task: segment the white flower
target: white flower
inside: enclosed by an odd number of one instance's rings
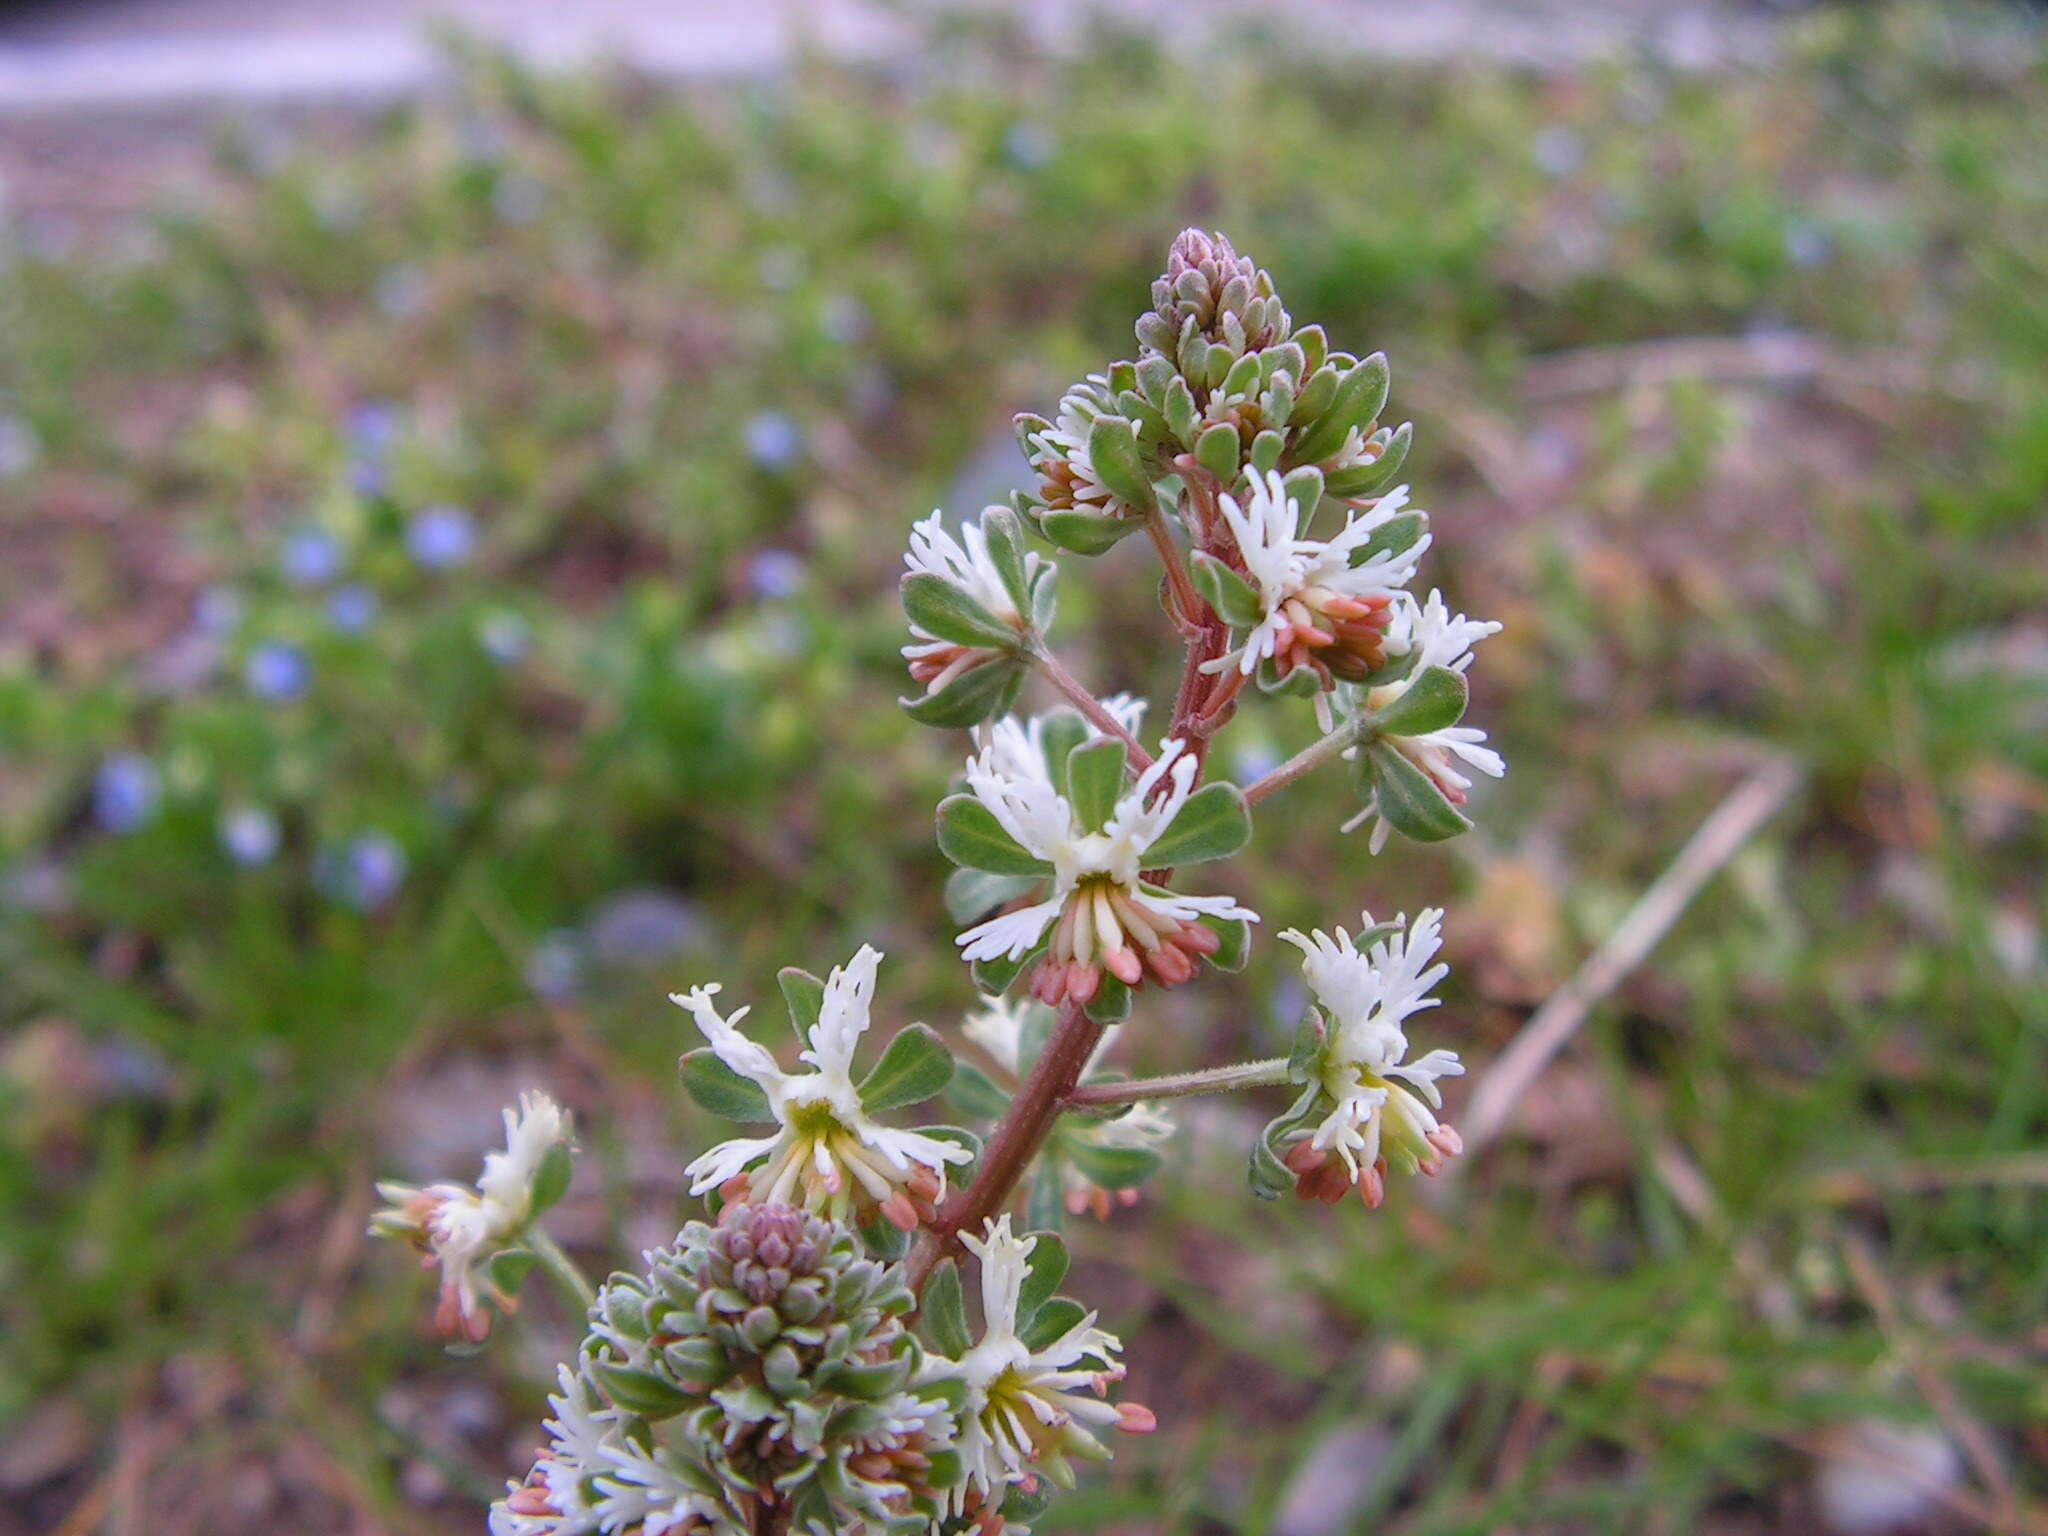
[[[1095,470],[1088,448],[1089,431],[1100,410],[1098,402],[1109,398],[1108,378],[1096,373],[1063,396],[1053,425],[1036,433],[1030,440],[1029,463],[1041,475],[1041,489],[1049,506],[1101,515],[1114,511],[1116,499]]]
[[[372,1216],[372,1233],[406,1240],[421,1252],[427,1265],[439,1268],[442,1278],[435,1323],[446,1334],[462,1333],[478,1341],[487,1335],[491,1323],[486,1300],[503,1312],[511,1310],[513,1300],[490,1282],[484,1271],[490,1260],[517,1242],[533,1218],[535,1181],[550,1151],[571,1137],[570,1116],[544,1093],[523,1092],[516,1108],[502,1111],[507,1147],[487,1153],[476,1189],[450,1183],[416,1186],[393,1181],[379,1182],[378,1191],[391,1205]]]
[[[1092,1000],[1105,969],[1133,987],[1149,973],[1160,984],[1172,986],[1192,976],[1198,957],[1215,951],[1221,940],[1198,920],[1204,915],[1256,922],[1256,914],[1224,896],[1183,896],[1143,884],[1145,856],[1189,799],[1199,766],[1179,739],[1165,741],[1155,762],[1123,793],[1100,830],[1088,830],[1054,785],[1038,741],[1037,722],[1026,728],[1011,718],[995,724],[982,751],[965,765],[969,788],[1020,848],[1052,865],[1052,889],[1047,899],[981,922],[956,939],[967,961],[1025,958],[1053,931],[1030,988],[1045,1003]]]
[[[559,1392],[548,1399],[554,1416],[543,1423],[550,1440],[523,1484],[510,1484],[506,1498],[493,1505],[490,1516],[490,1536],[570,1536],[600,1529],[600,1512],[586,1497],[587,1480],[605,1467],[601,1455],[617,1419],[617,1411],[604,1404],[567,1365],[558,1365]]]
[[[1381,711],[1401,696],[1421,673],[1434,665],[1462,674],[1472,664],[1471,646],[1501,629],[1500,623],[1451,615],[1439,592],[1433,589],[1425,603],[1417,603],[1411,594],[1402,593],[1386,635],[1389,655],[1414,655],[1413,665],[1402,679],[1371,689],[1364,699],[1366,708]],[[1452,805],[1464,805],[1473,780],[1459,769],[1459,762],[1493,778],[1503,777],[1506,765],[1500,754],[1485,745],[1486,733],[1477,727],[1457,725],[1411,736],[1388,735],[1385,739],[1419,768]],[[1380,812],[1376,793],[1341,829],[1347,832],[1370,821],[1369,851],[1377,855],[1385,846],[1393,829]],[[1343,755],[1354,756],[1356,747]]]
[[[1438,1049],[1407,1063],[1406,1019],[1439,1003],[1429,992],[1449,973],[1447,964],[1431,964],[1440,947],[1441,909],[1426,909],[1410,924],[1398,917],[1392,934],[1375,939],[1361,952],[1350,933],[1288,930],[1279,936],[1304,952],[1303,977],[1328,1016],[1328,1033],[1319,1067],[1325,1113],[1315,1129],[1291,1147],[1284,1161],[1297,1174],[1300,1193],[1334,1199],[1355,1184],[1368,1206],[1377,1206],[1384,1195],[1384,1174],[1389,1162],[1404,1172],[1436,1172],[1442,1157],[1461,1150],[1458,1135],[1430,1112],[1442,1104],[1436,1080],[1465,1070],[1455,1053]],[[1375,927],[1370,913],[1363,913],[1361,935]]]
[[[935,576],[962,591],[999,620],[1022,632],[1029,628],[1029,619],[1019,609],[989,551],[986,533],[979,523],[963,525],[958,540],[945,527],[942,512],[935,510],[930,517],[914,525],[904,563],[911,573]],[[962,674],[1003,654],[999,649],[939,639],[913,622],[910,626],[913,643],[900,648],[914,680],[925,684],[928,695],[939,692]],[[1025,587],[1030,591],[1043,562],[1035,552],[1024,555]]]
[[[965,1147],[926,1134],[883,1126],[866,1114],[850,1071],[856,1046],[867,1027],[880,952],[865,945],[846,966],[834,969],[826,982],[820,1011],[800,1058],[814,1069],[806,1073],[786,1073],[765,1048],[738,1032],[746,1007],[722,1018],[712,1000],[721,989],[716,985],[700,986],[671,999],[691,1013],[720,1061],[761,1088],[779,1125],[772,1137],[732,1139],[710,1149],[685,1168],[695,1194],[744,1181],[744,1197],[755,1203],[795,1202],[843,1221],[856,1202],[876,1204],[888,1219],[907,1230],[929,1217],[931,1204],[944,1193],[946,1165],[971,1159]]]
[[[1406,506],[1407,486],[1380,497],[1371,512],[1350,515],[1335,537],[1325,542],[1303,536],[1301,511],[1276,470],[1253,476],[1250,493],[1242,506],[1230,495],[1220,497],[1220,510],[1234,536],[1263,613],[1235,651],[1206,665],[1213,672],[1233,666],[1247,676],[1269,659],[1282,676],[1303,665],[1317,671],[1327,689],[1337,677],[1360,680],[1382,664],[1392,594],[1410,580],[1431,537],[1425,533],[1403,551],[1382,550],[1354,566],[1353,556]]]
[[[1008,1215],[987,1222],[984,1237],[960,1236],[980,1263],[984,1326],[982,1338],[948,1372],[962,1378],[968,1391],[957,1448],[967,1471],[964,1486],[954,1494],[958,1505],[970,1492],[993,1504],[1006,1484],[1033,1485],[1041,1472],[1063,1486],[1073,1486],[1069,1455],[1106,1460],[1109,1454],[1093,1431],[1116,1426],[1138,1432],[1153,1427],[1151,1412],[1133,1403],[1119,1407],[1102,1400],[1108,1384],[1121,1378],[1120,1341],[1097,1326],[1094,1312],[1079,1318],[1058,1337],[1033,1349],[1019,1337],[1018,1309],[1029,1258],[1040,1238],[1015,1238]]]

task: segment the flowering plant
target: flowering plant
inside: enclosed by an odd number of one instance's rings
[[[442,1274],[441,1327],[480,1340],[535,1263],[554,1276],[588,1319],[584,1344],[560,1373],[545,1449],[491,1515],[496,1536],[1022,1531],[1078,1460],[1109,1457],[1108,1432],[1150,1430],[1152,1411],[1116,1394],[1123,1345],[1083,1303],[1057,1295],[1067,1267],[1060,1221],[1132,1202],[1173,1134],[1162,1100],[1292,1083],[1299,1095],[1250,1148],[1253,1193],[1382,1204],[1390,1175],[1434,1172],[1460,1148],[1435,1085],[1463,1068],[1448,1049],[1411,1053],[1407,1024],[1435,1005],[1442,913],[1280,937],[1300,950],[1311,999],[1289,1055],[1131,1082],[1102,1065],[1138,994],[1244,964],[1258,915],[1230,895],[1191,889],[1185,871],[1241,850],[1260,802],[1327,760],[1350,763],[1375,853],[1393,833],[1432,842],[1464,830],[1465,767],[1498,776],[1503,764],[1463,717],[1472,645],[1496,629],[1408,591],[1431,535],[1395,479],[1412,433],[1379,425],[1390,382],[1386,359],[1335,352],[1318,326],[1295,329],[1268,276],[1219,237],[1190,230],[1177,239],[1137,331],[1140,354],[1074,386],[1053,419],[1018,418],[1037,490],[953,533],[938,512],[913,528],[902,586],[913,719],[975,734],[961,783],[936,812],[957,946],[985,997],[961,1028],[996,1072],[961,1064],[925,1025],[903,1028],[859,1071],[882,955],[866,946],[823,980],[793,967],[780,978],[803,1069],[785,1068],[705,982],[675,996],[707,1042],[681,1059],[684,1089],[714,1114],[771,1128],[708,1148],[685,1171],[711,1214],[595,1289],[535,1223],[567,1179],[568,1118],[538,1095],[525,1098],[477,1187],[390,1185],[374,1230],[409,1239]],[[1029,540],[1087,559],[1142,531],[1162,561],[1164,608],[1185,649],[1180,683],[1155,745],[1142,740],[1143,702],[1092,695],[1051,651],[1056,564]],[[1211,748],[1247,686],[1313,700],[1320,739],[1248,785],[1204,778]],[[888,1120],[945,1092],[989,1131]],[[1010,712],[1033,675],[1066,701],[1030,717]],[[978,1278],[978,1320],[970,1320],[963,1262]]]

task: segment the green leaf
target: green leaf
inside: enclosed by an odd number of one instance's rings
[[[1061,796],[1068,795],[1067,766],[1069,756],[1075,748],[1091,737],[1091,728],[1078,712],[1066,706],[1058,706],[1040,716],[1040,739],[1048,776]]]
[[[1247,457],[1251,468],[1261,476],[1276,467],[1281,457],[1285,442],[1284,434],[1277,430],[1267,428],[1255,436]]]
[[[684,1088],[694,1102],[709,1112],[726,1119],[743,1122],[771,1121],[776,1118],[765,1093],[758,1084],[740,1074],[716,1056],[710,1048],[703,1047],[682,1055],[679,1063]]]
[[[902,604],[911,623],[934,637],[968,646],[1002,648],[1015,647],[1019,633],[955,584],[928,572],[916,572],[905,575],[901,582]]]
[[[873,1220],[860,1224],[858,1228],[864,1248],[870,1257],[886,1262],[894,1262],[906,1254],[909,1246],[908,1235],[885,1219],[878,1216]]]
[[[526,1276],[538,1261],[538,1255],[530,1249],[518,1247],[504,1249],[492,1256],[485,1267],[490,1284],[507,1296],[515,1294]]]
[[[1241,791],[1234,785],[1218,780],[1194,792],[1145,856],[1149,868],[1174,867],[1228,857],[1242,848],[1251,836],[1250,814]]]
[[[1239,468],[1240,440],[1237,428],[1226,421],[1211,425],[1199,435],[1195,451],[1198,462],[1227,487],[1235,479]]]
[[[1125,785],[1127,750],[1123,742],[1113,737],[1099,737],[1082,743],[1071,750],[1066,761],[1066,791],[1079,825],[1089,833],[1100,832],[1113,812]]]
[[[1162,1161],[1161,1154],[1152,1148],[1105,1146],[1072,1137],[1065,1145],[1065,1151],[1082,1174],[1092,1183],[1104,1189],[1117,1190],[1138,1187],[1156,1172]]]
[[[919,1022],[899,1031],[857,1089],[862,1107],[870,1113],[879,1113],[923,1102],[943,1092],[954,1073],[954,1058],[933,1030]]]
[[[1231,364],[1228,371],[1220,383],[1219,388],[1225,395],[1248,395],[1257,388],[1263,376],[1260,354],[1248,351]]]
[[[573,1171],[573,1152],[567,1141],[557,1140],[546,1149],[534,1174],[530,1187],[530,1211],[533,1216],[540,1215],[557,1203],[566,1191]]]
[[[941,1261],[933,1270],[923,1291],[919,1313],[929,1337],[940,1353],[956,1359],[966,1354],[973,1344],[965,1320],[963,1289],[957,1265],[952,1258]]]
[[[944,729],[963,729],[1008,709],[1021,685],[1027,666],[1022,660],[991,660],[968,670],[934,694],[899,699],[899,704],[911,718],[922,724]]]
[[[1119,501],[1141,513],[1150,513],[1157,508],[1157,499],[1131,423],[1120,416],[1098,416],[1090,425],[1087,443],[1089,460],[1098,479]]]
[[[1038,1350],[1050,1346],[1086,1318],[1087,1310],[1082,1304],[1068,1298],[1054,1297],[1032,1317],[1030,1322],[1019,1329],[1019,1338],[1027,1349]]]
[[[970,969],[976,985],[985,995],[998,996],[1006,992],[1020,970],[1044,949],[1041,944],[1025,955],[1014,959],[1003,957],[974,961]]]
[[[1315,1079],[1327,1038],[1322,1016],[1312,1005],[1306,1009],[1292,1039],[1288,1061],[1289,1080],[1306,1083]]]
[[[1390,376],[1385,354],[1376,353],[1353,366],[1338,382],[1329,406],[1295,440],[1292,456],[1296,463],[1316,463],[1338,453],[1352,428],[1362,428],[1375,419],[1387,398]]]
[[[1207,552],[1197,550],[1191,558],[1192,579],[1197,590],[1223,620],[1235,629],[1248,629],[1260,622],[1264,615],[1263,606],[1256,590],[1246,578]]]
[[[957,1063],[950,1089],[950,1100],[963,1114],[991,1121],[1000,1117],[1008,1108],[1011,1097],[986,1074],[970,1063]]]
[[[1040,567],[1036,574],[1029,595],[1029,604],[1023,611],[1028,612],[1032,626],[1039,636],[1047,635],[1052,627],[1057,609],[1057,567],[1049,562]]]
[[[990,810],[971,794],[956,794],[942,801],[938,809],[938,840],[940,848],[955,864],[995,874],[1020,875],[1049,875],[1053,866],[1026,851],[1000,824]]]
[[[1040,1156],[1036,1162],[1028,1185],[1024,1216],[1026,1226],[1045,1234],[1056,1234],[1063,1229],[1065,1217],[1063,1189],[1057,1168],[1050,1157]]]
[[[1131,988],[1116,977],[1105,972],[1094,996],[1084,1007],[1085,1014],[1091,1021],[1101,1024],[1120,1023],[1130,1015],[1132,997]]]
[[[1402,553],[1411,548],[1423,534],[1427,524],[1427,515],[1419,511],[1400,514],[1380,526],[1354,551],[1349,563],[1355,568],[1386,552]]]
[[[1294,408],[1289,420],[1301,423],[1312,423],[1326,410],[1334,399],[1341,372],[1336,367],[1324,367],[1311,363],[1304,383],[1297,393]]]
[[[947,878],[944,888],[944,904],[950,918],[957,923],[970,925],[995,908],[1029,893],[1039,882],[1035,876],[999,875],[969,868],[955,868]]]
[[[1199,429],[1199,413],[1187,380],[1177,374],[1169,382],[1161,409],[1174,435],[1184,447],[1193,450]]]
[[[1219,948],[1207,958],[1209,963],[1220,971],[1233,972],[1241,971],[1249,955],[1249,925],[1247,921],[1206,914],[1197,919],[1202,925],[1218,935],[1221,941]]]
[[[1013,511],[999,506],[989,506],[981,514],[980,524],[990,557],[1016,611],[1021,614],[1031,613],[1033,608],[1031,585],[1026,576],[1026,560],[1021,522]]]
[[[698,1400],[657,1374],[647,1370],[615,1364],[592,1362],[589,1368],[598,1385],[615,1404],[640,1417],[657,1421],[672,1417],[695,1404]]]
[[[1415,677],[1397,697],[1375,714],[1373,730],[1384,735],[1417,736],[1452,726],[1462,717],[1468,700],[1469,688],[1464,675],[1440,666],[1430,666]]]
[[[1269,1139],[1271,1129],[1270,1125],[1256,1137],[1251,1147],[1247,1171],[1247,1183],[1255,1197],[1265,1200],[1277,1199],[1293,1190],[1296,1180],[1272,1149]]]
[[[1045,537],[1051,542],[1076,554],[1093,557],[1102,554],[1142,526],[1137,519],[1067,510],[1048,510],[1040,516],[1040,525]]]
[[[1306,531],[1319,508],[1324,492],[1324,477],[1319,469],[1311,465],[1296,468],[1283,477],[1283,489],[1287,498],[1297,506],[1302,531]]]
[[[1069,1268],[1069,1254],[1063,1240],[1050,1230],[1038,1232],[1027,1262],[1027,1272],[1020,1288],[1018,1315],[1020,1321],[1027,1320],[1055,1295]]]
[[[801,1037],[818,1023],[821,1014],[826,985],[820,978],[800,968],[791,966],[778,971],[778,980],[793,1029]]]
[[[1471,824],[1445,797],[1425,773],[1396,748],[1383,739],[1369,743],[1365,754],[1369,759],[1380,812],[1397,831],[1418,842],[1443,841],[1468,829]]]

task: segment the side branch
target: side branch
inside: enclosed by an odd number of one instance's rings
[[[1280,1057],[1158,1077],[1099,1082],[1075,1087],[1061,1102],[1068,1109],[1107,1107],[1158,1099],[1192,1096],[1277,1085],[1288,1081],[1288,1058]]]
[[[1356,741],[1358,733],[1355,726],[1346,726],[1320,739],[1256,780],[1243,790],[1246,804],[1256,804],[1342,752]]]
[[[1097,728],[1126,746],[1128,757],[1128,765],[1133,774],[1141,773],[1152,766],[1154,758],[1124,726],[1113,717],[1105,706],[1072,675],[1048,648],[1033,651],[1033,661],[1043,676]]]

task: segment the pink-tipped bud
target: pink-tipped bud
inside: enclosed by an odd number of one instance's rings
[[[880,1212],[889,1223],[904,1232],[914,1231],[919,1226],[919,1215],[910,1197],[903,1190],[897,1190],[885,1201],[880,1204]]]
[[[1147,1434],[1156,1430],[1158,1422],[1155,1413],[1143,1404],[1128,1401],[1118,1405],[1117,1427],[1124,1432],[1139,1434]]]
[[[1137,986],[1143,978],[1143,965],[1137,953],[1128,947],[1120,945],[1104,954],[1103,963],[1118,979],[1128,986]]]
[[[1173,938],[1172,942],[1181,949],[1204,955],[1213,954],[1221,947],[1222,939],[1215,931],[1200,923],[1190,921]]]
[[[1380,1162],[1362,1172],[1357,1183],[1361,1199],[1369,1210],[1377,1210],[1385,1200],[1384,1162]]]
[[[1094,999],[1101,985],[1102,973],[1098,967],[1074,960],[1066,968],[1064,995],[1083,1006]]]
[[[1464,1150],[1461,1136],[1450,1124],[1440,1124],[1433,1130],[1425,1138],[1447,1156],[1458,1155]]]

